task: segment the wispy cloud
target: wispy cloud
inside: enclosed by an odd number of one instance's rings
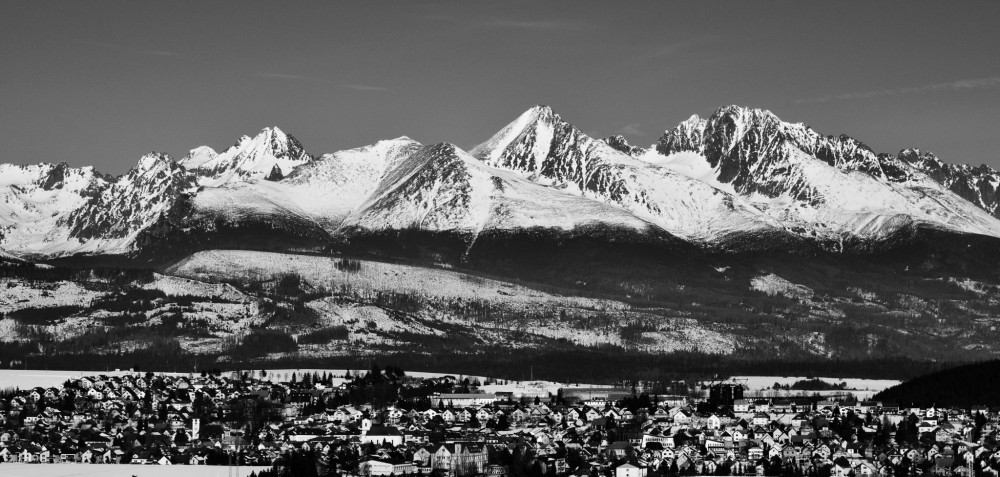
[[[168,50],[150,49],[145,49],[98,41],[84,40],[78,42],[79,44],[98,47],[113,50],[135,54],[143,55],[167,57],[174,57],[181,56],[180,53]]]
[[[359,84],[341,84],[340,86],[351,89],[361,91],[388,91],[387,88],[369,85]]]
[[[319,77],[291,74],[272,72],[256,73],[257,76],[270,79],[320,83],[333,85],[339,87],[360,91],[388,91],[388,89],[383,87],[371,85],[352,83],[338,83]]]
[[[615,133],[624,135],[639,136],[643,136],[644,132],[640,128],[641,124],[637,123],[632,123],[624,126],[615,131]]]
[[[482,27],[491,28],[517,29],[521,30],[540,31],[573,30],[583,27],[582,23],[567,21],[524,20],[492,20],[482,24]]]
[[[965,79],[944,83],[928,84],[917,86],[847,93],[798,100],[794,101],[801,104],[816,103],[824,103],[890,96],[927,94],[939,92],[962,91],[991,88],[1000,87],[1000,77],[990,77],[975,79]]]
[[[456,18],[455,16],[450,14],[437,13],[428,14],[419,16],[419,18],[426,20],[437,21],[446,21],[455,20]]]
[[[326,82],[324,81],[313,77],[298,75],[281,73],[265,72],[263,73],[257,73],[257,76],[265,78],[273,79],[292,80],[298,81],[321,82]]]

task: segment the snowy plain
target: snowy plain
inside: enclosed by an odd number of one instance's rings
[[[0,369],[0,389],[10,388],[31,389],[37,387],[49,388],[59,386],[68,380],[88,376],[102,375],[111,376],[123,376],[136,374],[128,370],[103,370],[81,371],[55,370],[38,370]],[[186,373],[156,373],[165,375],[180,376],[189,375]]]
[[[812,377],[766,376],[733,376],[731,380],[745,385],[747,391],[746,395],[758,395],[770,397],[794,396],[803,394],[812,395],[814,391],[787,391],[783,390],[777,391],[773,390],[774,382],[783,385],[791,385],[800,380],[814,379]],[[818,377],[817,379],[833,384],[846,383],[846,389],[834,391],[819,391],[814,393],[824,396],[835,396],[850,393],[859,399],[866,400],[883,390],[901,383],[899,380],[825,377]]]

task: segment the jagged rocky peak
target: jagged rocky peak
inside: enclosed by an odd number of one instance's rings
[[[933,153],[927,152],[923,152],[917,148],[907,148],[900,151],[897,156],[898,159],[907,163],[908,164],[920,167],[927,167],[937,169],[946,168],[947,165],[939,159]]]
[[[283,163],[303,163],[313,159],[305,150],[301,143],[293,136],[286,133],[277,127],[268,127],[263,129],[254,137],[242,136],[236,144],[215,157],[221,159],[230,158],[242,162],[241,166],[245,168],[259,166],[272,160],[279,160],[278,165],[286,165]],[[267,165],[265,172],[270,172],[272,164]],[[282,168],[283,172],[287,172]]]
[[[67,171],[70,168],[66,162],[61,162],[52,166],[43,177],[40,185],[41,189],[50,190],[58,188],[62,188],[65,180]]]
[[[528,163],[520,164],[518,168],[533,169],[548,153],[548,147],[551,142],[551,134],[554,125],[563,121],[548,106],[536,105],[523,113],[485,142],[473,148],[470,152],[473,156],[493,164],[504,162],[504,156],[510,157],[512,155],[524,156]]]
[[[287,134],[278,127],[274,126],[265,128],[256,136],[250,140],[258,151],[269,153],[275,157],[283,159],[296,160],[308,160],[309,156],[302,145],[296,138],[289,134]]]
[[[908,148],[900,151],[895,159],[918,169],[926,173],[931,173],[937,171],[946,171],[951,174],[958,173],[962,173],[970,175],[991,175],[1000,174],[998,171],[986,164],[982,164],[978,166],[974,166],[963,164],[952,164],[944,162],[931,152],[924,152],[917,148]]]
[[[550,106],[538,104],[530,108],[524,113],[523,113],[519,119],[524,118],[530,120],[531,122],[544,121],[551,122],[562,121],[558,114],[556,114]]]
[[[0,187],[7,186],[17,186],[21,191],[39,189],[50,191],[57,190],[70,190],[80,194],[85,189],[98,189],[107,185],[107,179],[90,166],[79,168],[70,167],[66,162],[58,163],[43,163],[31,165],[0,164]]]
[[[437,155],[442,155],[447,156],[456,154],[456,150],[457,151],[461,149],[457,146],[451,143],[447,142],[442,142],[433,144],[427,146],[429,152],[431,152]]]
[[[193,191],[197,186],[195,176],[168,155],[152,152],[141,157],[137,164],[118,180],[109,191],[111,195],[128,196],[130,201],[148,201],[167,200],[167,197],[141,197],[147,195],[175,197],[180,194]]]
[[[165,187],[182,189],[195,186],[195,177],[180,164],[172,159],[168,154],[152,152],[142,156],[134,167],[118,180],[115,186],[120,187],[125,184],[145,190],[155,190],[160,187],[155,184],[166,184]]]
[[[613,135],[602,140],[611,147],[618,151],[633,157],[638,157],[645,153],[646,149],[636,146],[631,146],[623,135]]]
[[[1000,217],[1000,172],[985,164],[977,166],[960,165],[945,163],[932,153],[911,148],[900,151],[896,159],[925,174],[932,179],[946,187],[957,195],[985,210],[996,217]]]
[[[523,173],[546,179],[542,182],[561,183],[575,183],[582,189],[588,188],[586,181],[594,178],[592,162],[600,158],[613,156],[624,157],[622,153],[614,149],[603,141],[591,138],[556,114],[548,106],[535,106],[524,113],[485,142],[473,149],[470,153],[491,166]]]
[[[169,155],[153,151],[142,156],[137,163],[129,172],[129,174],[134,173],[143,175],[152,172],[156,172],[169,171],[176,168],[178,165]]]
[[[785,153],[783,148],[792,147],[843,171],[860,171],[884,180],[904,180],[907,176],[889,156],[881,157],[866,145],[848,135],[832,136],[821,135],[805,124],[784,122],[771,111],[734,105],[720,107],[708,119],[702,119],[695,115],[663,134],[657,143],[657,151],[664,155],[687,151],[703,153],[713,166],[719,168],[723,182],[731,181],[740,170],[749,170],[760,161],[772,161]]]
[[[267,127],[254,137],[243,136],[231,147],[221,153],[215,154],[211,148],[204,147],[193,150],[182,163],[188,168],[197,170],[200,176],[200,184],[208,186],[219,186],[232,182],[278,177],[273,172],[277,166],[282,178],[288,176],[295,167],[310,162],[313,158],[296,138],[276,127]]]
[[[751,145],[767,147],[774,150],[775,143],[785,139],[782,128],[783,122],[769,111],[732,105],[719,108],[708,119],[702,119],[697,115],[693,115],[671,130],[665,131],[657,143],[657,149],[661,154],[668,155],[678,152],[693,151],[706,154],[713,162],[712,166],[717,166],[720,159],[737,149]]]
[[[271,181],[279,181],[284,178],[284,176],[281,171],[280,167],[276,163],[269,174],[263,178],[266,180]]]
[[[679,124],[672,130],[665,131],[656,144],[656,150],[663,155],[669,155],[676,152],[692,151],[697,152],[703,152],[703,137],[706,121],[696,114]]]
[[[152,225],[183,196],[194,193],[197,188],[195,176],[166,154],[151,152],[141,157],[135,166],[99,194],[94,195],[83,207],[59,222],[68,227],[70,236],[85,242],[96,239],[126,241],[120,246],[131,247],[130,241],[139,233]]]
[[[783,159],[785,155],[784,149],[786,138],[782,130],[782,121],[769,111],[735,106],[726,106],[718,110],[707,119],[703,134],[703,152],[712,167],[719,171],[719,180],[724,183],[731,182],[747,182],[751,180],[749,176],[760,162],[776,162]]]

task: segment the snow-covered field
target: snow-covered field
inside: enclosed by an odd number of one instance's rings
[[[828,396],[849,393],[860,399],[867,399],[885,389],[901,383],[899,380],[881,379],[819,377],[817,378],[828,383],[837,384],[844,382],[848,385],[844,391],[821,391],[817,394]],[[798,381],[811,378],[806,377],[749,376],[734,376],[732,380],[744,383],[749,394],[759,394],[781,396],[808,394],[813,394],[813,391],[773,391],[773,386],[776,382],[781,385],[791,385]]]
[[[817,378],[830,383],[836,383],[847,382],[847,389],[860,390],[880,391],[889,387],[900,384],[900,380],[878,379],[846,378],[822,377]],[[732,379],[742,382],[745,381],[747,387],[752,390],[771,388],[775,382],[784,385],[790,385],[800,380],[811,379],[808,377],[786,377],[764,376],[736,376]]]
[[[32,370],[0,369],[0,389],[11,387],[23,389],[29,389],[37,387],[57,387],[67,380],[80,377],[97,375],[118,376],[134,374],[127,370],[105,370],[83,371],[48,370]],[[187,375],[184,373],[157,373],[157,374],[180,375]],[[1,471],[0,475],[6,475]]]
[[[24,309],[36,309],[60,307],[84,307],[71,315],[35,327],[54,336],[69,338],[91,331],[96,326],[103,326],[104,320],[121,316],[119,312],[110,312],[93,305],[115,294],[98,291],[101,287],[67,281],[50,282],[9,278],[0,279],[0,313],[9,313]],[[152,281],[141,285],[143,289],[163,291],[168,297],[181,296],[198,298],[194,302],[183,307],[186,320],[201,322],[203,330],[215,336],[225,336],[259,323],[260,316],[257,300],[226,284],[200,282],[184,278],[155,274]],[[0,320],[0,340],[24,339],[23,332],[17,320]],[[162,315],[175,307],[168,299],[162,306],[156,306],[144,312],[146,318],[144,326],[155,326],[162,323]],[[199,351],[192,347],[186,346],[189,351]],[[184,347],[187,341],[181,340]]]
[[[750,288],[757,291],[773,296],[780,295],[790,298],[810,299],[814,294],[813,290],[805,286],[793,283],[777,275],[771,273],[754,277],[750,282]]]
[[[359,272],[340,271],[336,266],[337,259],[326,257],[236,250],[214,250],[196,253],[168,269],[169,274],[204,281],[220,281],[238,278],[272,278],[294,270],[311,284],[337,289],[343,285],[358,289],[401,292],[411,292],[441,297],[501,301],[505,303],[520,302],[527,306],[549,303],[557,300],[570,306],[593,309],[619,309],[625,306],[619,302],[578,297],[567,297],[550,294],[513,284],[450,271],[405,265],[368,261],[363,261]]]
[[[0,474],[4,477],[171,477],[182,474],[186,477],[229,477],[237,474],[227,466],[200,466],[119,465],[85,464],[70,463],[48,464],[0,463]],[[268,467],[253,466],[255,467],[240,466],[238,477],[246,477],[252,472],[267,469]]]
[[[0,370],[0,388],[17,387],[22,389],[59,386],[68,379],[101,374],[112,376],[128,375],[129,371],[59,371],[37,370]],[[480,390],[487,393],[512,392],[516,395],[539,393],[548,393],[555,394],[559,388],[568,386],[605,387],[600,385],[582,384],[569,385],[551,381],[506,381],[502,384],[493,384],[480,386]],[[349,370],[352,376],[363,374],[368,370],[352,369],[337,369],[303,368],[299,369],[284,368],[280,369],[265,369],[266,373],[264,379],[272,381],[287,381],[294,372],[299,380],[306,374],[332,375],[332,385],[337,386],[347,381],[344,376]],[[460,379],[468,378],[472,380],[487,381],[487,376],[464,375],[459,373],[406,371],[407,376],[421,378],[436,378],[450,375]],[[260,370],[252,370],[253,377],[260,378]],[[158,373],[178,376],[186,373]],[[0,475],[7,477],[1,470]]]
[[[526,390],[544,390],[555,394],[560,387],[571,386],[563,383],[539,380],[531,381],[510,381],[504,380],[505,384],[493,384],[480,386],[480,390],[487,393],[504,392],[504,391],[515,392]],[[281,381],[288,380],[293,372],[299,377],[308,374],[317,373],[321,375],[325,373],[334,376],[333,383],[337,385],[347,380],[342,377],[349,371],[352,376],[366,373],[368,370],[354,369],[350,370],[342,369],[324,369],[310,368],[308,369],[274,369],[268,370],[265,379]],[[479,380],[484,383],[489,377],[474,375],[466,375],[458,373],[409,371],[404,370],[409,377],[422,378],[437,378],[447,376],[452,376],[459,379]],[[597,385],[581,384],[574,384],[573,386],[602,387]]]
[[[353,272],[337,269],[338,259],[330,257],[232,250],[214,250],[196,253],[173,266],[167,273],[196,280],[211,282],[246,279],[268,280],[294,270],[312,286],[335,290],[346,288],[360,292],[409,292],[430,300],[442,300],[446,303],[465,302],[491,302],[529,318],[530,322],[514,319],[498,323],[478,321],[443,313],[436,313],[402,321],[379,307],[344,305],[335,298],[315,300],[306,305],[322,318],[321,326],[346,326],[350,331],[347,341],[359,345],[400,345],[386,336],[395,333],[411,333],[442,336],[446,327],[456,325],[469,330],[485,342],[527,347],[535,346],[537,342],[508,339],[512,332],[526,329],[542,340],[561,340],[566,343],[585,346],[609,344],[626,347],[636,345],[625,341],[614,329],[626,326],[635,318],[656,325],[643,333],[640,340],[644,350],[664,352],[695,349],[722,354],[731,354],[738,344],[738,338],[719,327],[681,316],[671,317],[627,313],[634,310],[624,302],[553,294],[510,283],[447,270],[371,261],[359,261],[361,270]],[[622,319],[611,330],[595,328],[589,320],[595,314],[610,312]],[[555,318],[566,311],[580,320],[568,322]],[[302,348],[301,352],[325,353],[336,350]],[[538,319],[539,313],[551,318]]]
[[[167,296],[178,296],[182,295],[204,297],[215,297],[236,303],[247,302],[251,300],[243,293],[230,285],[200,282],[179,277],[158,274],[154,274],[154,280],[150,283],[143,285],[143,288],[163,291]]]
[[[50,283],[13,279],[1,279],[0,284],[0,313],[8,313],[12,311],[30,307],[41,308],[46,307],[87,305],[102,294],[89,290],[79,284],[69,281],[62,281]]]

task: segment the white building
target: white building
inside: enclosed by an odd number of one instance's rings
[[[643,467],[638,467],[634,465],[626,463],[620,466],[615,469],[615,477],[646,477],[647,473],[647,468]]]
[[[438,406],[441,402],[446,406],[462,407],[490,405],[497,401],[497,395],[490,393],[458,393],[454,394],[440,393],[431,397],[431,402],[432,406]]]
[[[414,463],[410,462],[389,460],[385,459],[381,460],[376,459],[372,459],[362,463],[359,467],[359,474],[370,477],[394,475],[399,476],[416,473],[417,469]]]

